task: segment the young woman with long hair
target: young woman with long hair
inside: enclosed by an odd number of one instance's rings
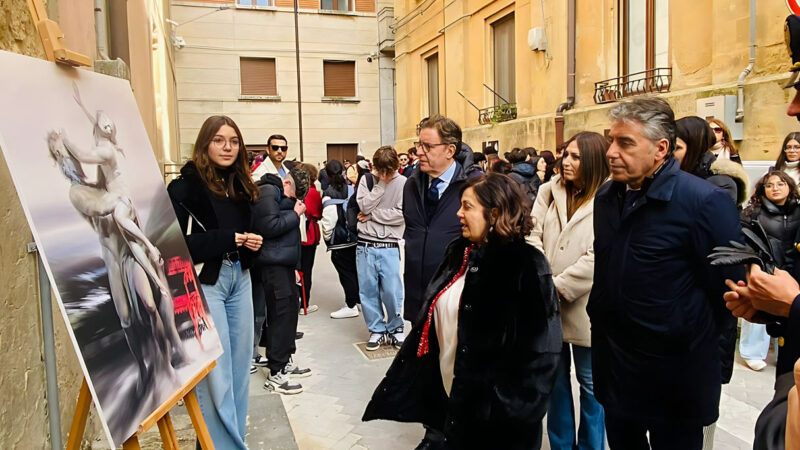
[[[784,172],[776,170],[768,173],[759,180],[748,206],[741,215],[744,225],[759,223],[769,237],[769,245],[778,268],[794,274],[794,268],[800,255],[795,247],[797,233],[800,228],[800,193],[792,177]],[[767,366],[765,361],[768,352],[770,339],[765,325],[742,321],[742,332],[739,347],[740,353],[747,366],[758,372]],[[785,367],[779,351],[777,373],[784,373],[792,367],[793,361]]]
[[[715,138],[715,142],[711,150],[717,158],[726,159],[742,164],[741,158],[738,152],[738,149],[732,139],[730,131],[726,124],[720,120],[715,118],[707,119],[707,122],[713,131]]]
[[[329,178],[329,187],[323,191],[322,202],[322,218],[320,222],[322,235],[326,245],[331,254],[331,261],[335,269],[344,292],[345,306],[331,313],[331,318],[340,319],[358,317],[359,313],[357,306],[360,302],[356,262],[356,236],[348,231],[346,220],[346,212],[348,200],[354,193],[353,187],[347,184],[343,175],[343,165],[337,160],[329,160],[324,169]]]
[[[594,238],[593,224],[594,198],[601,185],[608,180],[610,170],[605,155],[609,144],[605,136],[592,132],[580,132],[567,141],[562,159],[562,173],[541,186],[532,213],[535,225],[528,241],[543,252],[551,265],[553,282],[561,300],[561,315],[563,342],[556,381],[551,394],[548,412],[547,427],[551,449],[605,449],[604,410],[593,395],[590,324],[586,307],[593,280],[594,262],[593,242]],[[576,377],[580,385],[580,425],[576,427],[571,385],[571,364],[574,360]]]
[[[258,190],[250,175],[245,146],[240,130],[228,116],[211,116],[203,123],[196,139],[192,159],[183,166],[180,177],[169,184],[168,191],[194,264],[204,263],[198,277],[223,348],[223,354],[218,358],[216,367],[196,387],[197,397],[212,440],[217,448],[246,449],[245,438],[249,389],[249,369],[252,352],[254,325],[251,283],[249,272],[250,261],[263,242],[260,235],[248,232],[251,222],[251,206],[258,196]]]
[[[687,116],[676,121],[676,147],[673,155],[681,164],[681,170],[702,178],[721,188],[726,191],[737,206],[741,206],[746,201],[748,178],[742,165],[731,160],[715,155],[712,150],[716,142],[713,128],[702,118],[695,116]]]
[[[800,182],[800,167],[797,166],[800,164],[800,132],[790,132],[785,138],[782,144],[780,153],[775,164],[774,169],[784,172],[792,178],[796,184]]]

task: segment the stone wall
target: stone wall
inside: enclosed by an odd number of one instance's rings
[[[0,448],[40,449],[49,447],[49,431],[42,340],[42,330],[39,304],[37,262],[36,254],[27,254],[26,244],[33,240],[5,160],[0,157],[0,194],[4,200],[0,209],[0,269],[0,311],[2,311],[3,325],[0,329],[0,346],[3,350],[4,361],[0,369]],[[66,440],[82,377],[82,373],[56,302],[53,302],[62,430],[62,440]],[[31,20],[26,0],[0,1],[0,49],[44,59],[44,53],[40,39]],[[94,440],[101,434],[98,420],[93,411],[90,416],[84,444]]]

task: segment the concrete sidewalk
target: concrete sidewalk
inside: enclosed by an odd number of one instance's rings
[[[273,394],[262,388],[265,377],[262,371],[251,376],[246,443],[250,449],[279,450],[294,450],[298,448],[295,438],[279,394]],[[186,450],[195,449],[195,433],[186,409],[182,407],[173,408],[171,415],[181,449]],[[140,442],[142,449],[163,449],[157,426],[140,436]]]

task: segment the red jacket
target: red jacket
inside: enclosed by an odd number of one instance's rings
[[[319,244],[321,234],[318,222],[322,217],[322,202],[321,197],[314,185],[311,185],[304,201],[306,208],[307,229],[306,232],[307,239],[301,243],[304,246],[310,246]]]

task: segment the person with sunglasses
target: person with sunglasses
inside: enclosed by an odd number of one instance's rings
[[[252,176],[254,180],[260,180],[265,174],[269,173],[278,175],[281,179],[285,178],[287,173],[293,168],[294,164],[286,159],[288,152],[288,141],[283,135],[277,134],[272,134],[267,141],[267,154],[268,158],[261,164],[253,170]]]
[[[714,118],[709,118],[707,121],[713,132],[715,137],[715,144],[710,151],[719,159],[728,159],[742,165],[741,159],[737,148],[733,142],[729,128],[721,120]]]

